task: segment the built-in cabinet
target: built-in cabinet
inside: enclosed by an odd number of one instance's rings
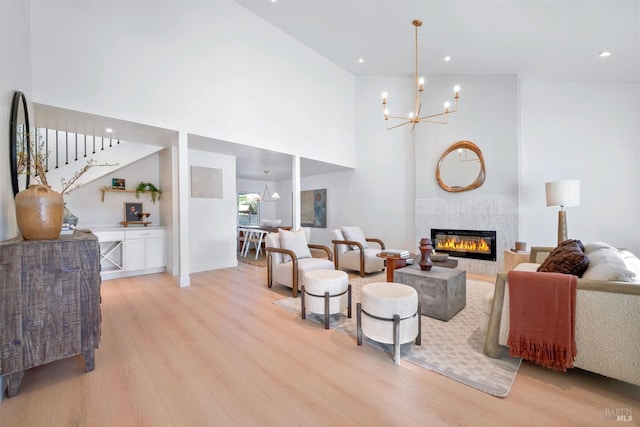
[[[112,228],[93,228],[92,230],[99,240],[100,250],[101,275],[103,279],[123,277],[161,272],[165,271],[166,261],[166,232],[165,227],[144,227],[136,228],[130,227]]]

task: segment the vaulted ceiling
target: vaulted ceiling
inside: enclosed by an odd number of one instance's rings
[[[640,77],[640,13],[638,0],[275,0],[235,0],[240,4],[352,74],[360,76],[411,76],[414,70],[414,28],[411,23],[415,18],[424,22],[418,34],[420,69],[422,73],[518,74],[524,77],[557,80],[614,82],[638,82]],[[599,58],[599,53],[606,50],[612,52],[609,58]],[[444,62],[444,56],[451,56],[451,61]]]
[[[265,0],[234,0],[241,5],[355,76],[413,76],[415,52],[413,19],[419,19],[424,22],[418,31],[420,74],[444,73],[449,74],[517,74],[525,78],[567,81],[614,82],[640,82],[640,0]],[[290,179],[291,159],[289,155],[209,139],[205,141],[195,138],[191,147],[237,156],[237,177],[248,179],[264,179],[263,169],[270,169],[269,180]],[[40,125],[81,132],[98,131],[112,125],[113,120],[60,109],[52,109],[36,105],[36,115]],[[141,141],[150,130],[132,123],[119,121],[117,129],[122,140]],[[343,168],[302,158],[302,176],[335,171]],[[159,132],[164,143],[171,139],[166,130],[157,130],[147,134],[152,136]],[[606,49],[612,55],[603,59],[598,54]]]

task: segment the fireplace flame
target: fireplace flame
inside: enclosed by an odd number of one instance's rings
[[[482,238],[478,240],[468,240],[448,237],[448,238],[442,240],[438,240],[436,247],[436,249],[445,250],[461,251],[483,253],[490,253],[491,251],[489,244]]]

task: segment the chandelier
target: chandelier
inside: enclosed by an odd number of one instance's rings
[[[457,111],[458,102],[460,87],[457,85],[453,88],[454,92],[455,104],[454,108],[450,109],[451,105],[448,101],[444,103],[444,111],[430,115],[420,116],[422,105],[422,98],[425,80],[423,77],[418,78],[418,27],[422,26],[422,21],[413,19],[412,23],[415,28],[415,103],[414,110],[406,116],[397,116],[391,115],[387,106],[387,101],[388,95],[386,91],[382,95],[382,103],[386,129],[390,130],[410,123],[412,133],[416,124],[422,122],[444,124],[448,124],[448,115]],[[400,123],[389,125],[389,119],[400,120]]]
[[[280,197],[278,193],[277,192],[271,193],[268,187],[267,178],[268,178],[269,170],[264,170],[265,178],[265,188],[261,197],[258,199],[264,202],[267,201],[274,201],[280,199]]]

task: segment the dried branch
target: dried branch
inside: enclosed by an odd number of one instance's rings
[[[92,168],[94,167],[113,166],[118,166],[117,162],[116,164],[107,163],[99,163],[94,159],[89,159],[84,166],[80,170],[76,171],[72,177],[68,181],[64,178],[61,179],[62,190],[59,192],[63,195],[68,194],[81,186],[82,185],[76,183],[78,179]]]

